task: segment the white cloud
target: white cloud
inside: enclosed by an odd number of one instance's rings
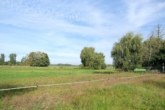
[[[51,63],[68,63],[79,64],[80,60],[79,56],[82,49],[86,46],[94,46],[97,52],[102,52],[105,54],[107,63],[112,63],[112,59],[110,57],[110,52],[113,46],[114,42],[118,41],[125,33],[129,31],[142,32],[142,27],[146,26],[150,26],[149,23],[157,23],[161,18],[165,17],[165,12],[163,11],[165,8],[165,1],[160,2],[149,0],[131,1],[133,0],[113,1],[100,0],[102,1],[87,0],[81,1],[83,0],[66,0],[62,2],[59,0],[54,1],[52,0],[38,0],[30,1],[20,0],[14,1],[10,0],[0,1],[0,38],[2,39],[0,45],[2,52],[9,53],[14,52],[20,54],[20,56],[25,53],[27,54],[32,51],[44,51],[50,55]],[[3,48],[8,48],[4,51]],[[151,33],[147,31],[146,33]],[[5,28],[2,26],[6,26]]]
[[[42,29],[40,30],[48,29],[61,30],[65,32],[72,32],[80,34],[87,35],[100,36],[100,32],[102,36],[103,33],[105,32],[101,30],[108,30],[107,28],[103,27],[102,28],[102,24],[106,24],[107,21],[105,17],[103,17],[103,13],[95,7],[89,6],[91,5],[87,2],[70,2],[68,5],[66,1],[64,2],[57,2],[57,5],[50,7],[51,8],[46,7],[46,8],[39,5],[36,5],[36,7],[34,7],[23,2],[16,3],[14,2],[10,2],[5,5],[6,7],[5,6],[6,9],[1,9],[11,17],[9,18],[5,18],[4,16],[4,19],[0,18],[0,23],[5,24],[21,27],[37,29]],[[7,14],[2,13],[1,14],[5,16]],[[5,10],[9,8],[9,11]],[[14,10],[11,9],[14,8]]]
[[[128,12],[127,16],[126,16],[129,21],[139,27],[140,27],[157,19],[159,19],[160,15],[164,13],[164,11],[160,11],[165,9],[165,2],[161,2],[150,0],[141,0],[135,1],[127,0],[126,2],[128,6]]]

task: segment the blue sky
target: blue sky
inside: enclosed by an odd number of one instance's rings
[[[22,57],[29,53],[33,51],[41,51],[47,53],[49,57],[52,64],[62,63],[77,64],[81,64],[80,55],[81,51],[85,46],[87,47],[91,46],[94,47],[96,52],[102,52],[105,56],[105,60],[107,64],[112,64],[112,59],[110,55],[111,50],[115,42],[119,41],[120,38],[129,31],[133,31],[135,33],[142,33],[144,40],[148,38],[151,32],[151,31],[155,29],[157,24],[159,23],[163,26],[165,26],[165,0],[0,0],[0,53],[4,53],[6,56],[6,60],[9,60],[8,57],[10,53],[17,53],[17,60],[20,61]]]

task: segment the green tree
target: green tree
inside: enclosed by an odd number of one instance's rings
[[[32,52],[27,56],[29,57],[24,57],[22,58],[22,62],[24,62],[24,63],[29,65],[32,66],[38,66],[42,67],[49,66],[50,62],[49,58],[47,54],[43,52]]]
[[[21,60],[21,64],[24,65],[29,65],[28,59],[28,55],[24,56],[23,56]]]
[[[95,55],[94,57],[95,53],[94,51],[96,50],[92,47],[84,47],[84,49],[82,50],[80,55],[81,61],[84,67],[89,68],[93,68],[94,63],[94,59]]]
[[[0,65],[4,65],[5,63],[5,55],[3,54],[1,54],[0,59]]]
[[[104,61],[105,55],[104,57],[103,53],[96,53],[94,48],[92,47],[84,47],[84,48],[81,52],[80,56],[83,67],[93,69],[105,69],[106,67],[106,65]]]
[[[160,43],[162,45],[163,40],[157,37],[156,38],[153,32],[152,33],[149,39],[145,40],[143,43],[143,61],[144,59],[143,65],[146,66],[151,66],[152,62],[151,64],[151,59],[153,56],[154,55],[159,53],[160,47]]]
[[[154,31],[152,31],[151,37],[150,35],[149,39],[145,40],[143,43],[143,58],[144,60],[143,65],[146,66],[152,66],[153,64],[153,56],[157,56],[157,54],[161,53],[159,52],[162,48],[163,44],[163,38],[165,34],[164,33],[164,29],[159,23]]]
[[[163,62],[165,65],[165,41],[163,41],[162,46],[159,50],[159,52],[158,53],[153,55],[151,61],[151,62],[153,65],[158,67],[159,68],[160,67],[161,69]]]
[[[17,55],[14,53],[13,53],[9,55],[10,61],[8,62],[12,65],[15,65],[16,63],[16,59]]]
[[[106,63],[105,65],[104,59],[105,57],[103,53],[95,53],[94,58],[94,63],[93,68],[96,69],[105,69],[106,67]]]
[[[113,61],[115,68],[119,68],[126,71],[131,70],[132,70],[137,67],[141,67],[142,63],[142,39],[140,34],[136,34],[135,36],[132,32],[130,32],[128,33],[122,37],[118,43],[115,43],[115,44],[111,52],[111,55],[113,59]]]

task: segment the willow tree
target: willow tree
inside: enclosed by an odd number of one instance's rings
[[[106,67],[105,60],[104,59],[105,57],[103,53],[99,53],[95,52],[95,48],[91,47],[84,47],[84,49],[82,49],[80,56],[83,67],[91,69],[105,69]]]
[[[95,56],[94,62],[93,60],[94,63],[93,68],[96,69],[105,69],[106,67],[105,60],[104,59],[105,57],[103,53],[95,53],[94,57]]]
[[[95,51],[96,50],[92,47],[84,47],[84,49],[82,50],[80,55],[81,61],[84,67],[89,68],[93,68],[94,62],[93,63],[94,59],[95,55],[94,57]]]
[[[122,37],[118,43],[115,43],[115,44],[111,52],[111,55],[113,59],[113,61],[115,68],[119,68],[126,71],[130,70],[134,70],[132,69],[140,67],[142,66],[142,39],[140,34],[136,34],[135,36],[132,32],[130,32],[128,33]]]

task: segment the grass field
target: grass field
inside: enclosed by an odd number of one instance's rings
[[[135,73],[121,73],[115,72],[114,68],[108,68],[105,70],[90,70],[80,69],[77,67],[62,67],[52,66],[44,68],[32,67],[19,67],[13,66],[9,67],[5,66],[0,68],[0,89],[17,87],[38,85],[68,83],[83,81],[92,81],[85,83],[79,84],[75,84],[59,86],[41,87],[28,89],[24,89],[8,91],[0,91],[0,109],[5,110],[43,110],[77,110],[119,110],[123,109],[130,110],[148,109],[159,110],[165,110],[165,74]],[[106,79],[104,78],[108,78],[107,80],[103,80],[94,82],[93,80]],[[133,77],[135,76],[142,76],[140,77]]]

